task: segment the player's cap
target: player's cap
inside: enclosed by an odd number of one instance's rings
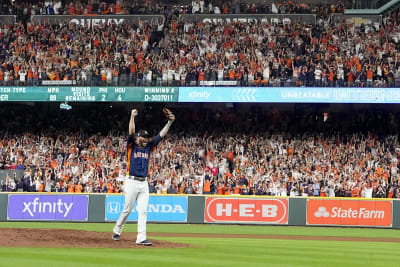
[[[145,130],[141,130],[137,132],[136,131],[135,136],[139,137],[143,137],[147,138],[150,137],[149,133]]]

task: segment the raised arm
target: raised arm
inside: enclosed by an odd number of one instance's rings
[[[133,135],[135,132],[135,122],[134,120],[136,115],[138,114],[136,109],[133,109],[131,112],[131,116],[129,124],[129,135]]]
[[[167,133],[170,127],[175,119],[175,116],[169,109],[165,108],[164,107],[163,111],[165,115],[168,119],[168,121],[159,134],[160,134],[161,138],[163,138]]]

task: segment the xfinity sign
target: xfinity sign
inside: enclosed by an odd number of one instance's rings
[[[88,208],[88,196],[84,195],[9,195],[8,210],[8,220],[59,220],[68,221],[73,220],[82,221],[87,220]]]
[[[147,220],[157,222],[186,222],[187,218],[187,196],[157,196],[151,195],[149,199],[149,203],[147,213]],[[118,195],[109,195],[106,199],[106,210],[105,219],[109,221],[116,221],[121,213],[124,206],[125,197]],[[137,206],[135,203],[135,206],[128,218],[128,221],[137,221],[138,215],[136,208]]]
[[[27,212],[32,217],[34,217],[34,214],[39,213],[47,213],[45,212],[62,214],[64,216],[62,217],[67,217],[68,213],[69,213],[73,205],[73,203],[68,203],[64,202],[63,203],[61,199],[58,199],[58,202],[39,202],[40,198],[36,197],[33,201],[34,202],[23,202],[24,208],[22,212],[23,213]]]

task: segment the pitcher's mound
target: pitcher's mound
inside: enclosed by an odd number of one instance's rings
[[[30,229],[0,228],[0,247],[74,247],[97,248],[144,248],[144,246],[136,245],[136,233],[124,233],[121,236],[121,240],[117,241],[112,240],[112,233],[97,232],[60,229]],[[146,246],[146,248],[176,248],[191,247],[187,244],[156,240],[149,238],[154,245],[150,247]]]

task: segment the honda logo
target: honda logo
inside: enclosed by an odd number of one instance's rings
[[[115,214],[116,214],[120,213],[121,209],[121,203],[119,202],[108,202],[107,207],[107,209],[108,213]]]

